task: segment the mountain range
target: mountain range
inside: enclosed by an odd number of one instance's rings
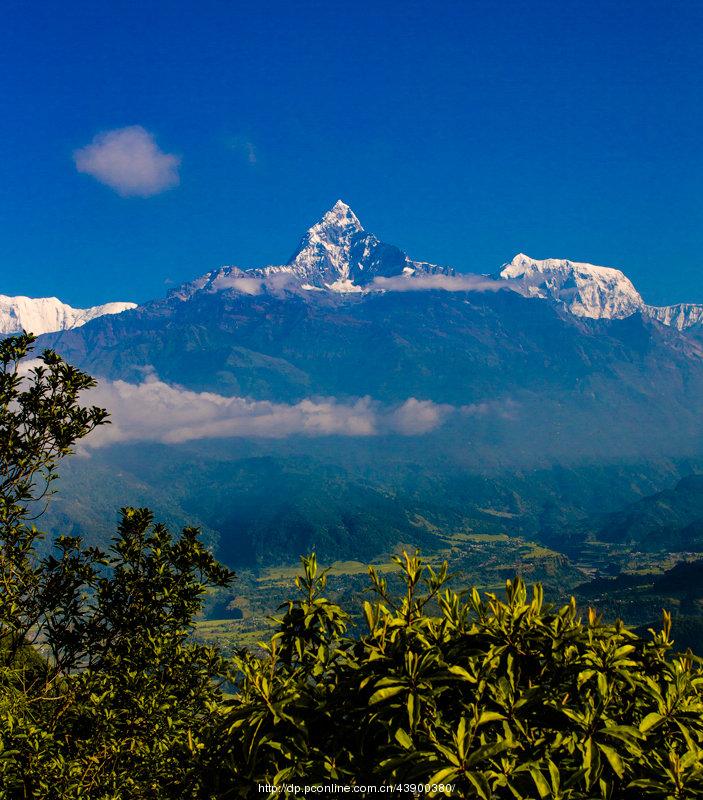
[[[232,564],[290,559],[315,543],[336,558],[366,558],[398,541],[426,544],[435,529],[508,530],[554,542],[595,514],[615,512],[703,468],[701,306],[655,308],[647,304],[620,270],[569,261],[535,260],[521,254],[492,274],[467,275],[448,267],[417,260],[365,231],[351,208],[339,200],[305,235],[286,264],[257,268],[221,267],[169,291],[168,296],[42,335],[39,346],[50,346],[101,380],[92,400],[111,409],[113,424],[90,439],[87,458],[74,460],[68,477],[75,496],[54,506],[60,526],[82,534],[95,530],[96,518],[87,505],[107,508],[135,497],[174,521],[198,521]]]
[[[343,294],[436,289],[463,291],[509,288],[527,297],[552,300],[576,316],[598,319],[621,319],[639,313],[681,330],[703,325],[703,304],[683,303],[660,307],[646,304],[630,280],[615,268],[557,259],[537,260],[520,253],[493,274],[477,275],[462,274],[450,267],[413,260],[399,248],[385,243],[364,230],[358,218],[347,204],[340,200],[305,235],[295,253],[285,265],[243,269],[233,266],[220,267],[171,291],[169,297],[187,301],[200,292],[214,293],[226,291],[248,295],[315,292]],[[137,308],[135,303],[115,302],[86,309],[75,309],[54,298],[8,297],[0,294],[0,333],[10,333],[25,329],[39,334],[76,328],[97,317]]]

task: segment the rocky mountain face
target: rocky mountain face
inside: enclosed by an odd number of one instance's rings
[[[77,328],[96,318],[106,315],[117,314],[130,309],[136,308],[136,304],[125,302],[113,302],[84,309],[73,308],[54,297],[46,298],[32,298],[21,296],[11,297],[0,294],[0,334],[12,334],[25,330],[36,335]]]
[[[703,327],[703,305],[699,304],[684,303],[680,303],[663,307],[645,306],[645,313],[662,323],[669,326],[672,326],[681,331],[691,328],[698,328]]]
[[[372,234],[366,232],[350,207],[340,200],[303,237],[299,246],[286,265],[249,269],[227,266],[213,271],[172,291],[170,296],[185,300],[197,292],[219,292],[228,290],[247,295],[315,292],[368,294],[373,292],[431,289],[458,291],[479,287],[488,290],[490,281],[496,281],[495,290],[503,286],[529,298],[553,301],[575,316],[596,319],[623,319],[638,313],[680,330],[703,327],[703,304],[680,304],[662,307],[648,305],[627,276],[618,269],[562,259],[535,259],[520,253],[493,275],[469,276],[457,274],[453,268],[414,260],[397,247],[383,243]]]
[[[266,294],[278,296],[317,295],[317,302],[325,303],[331,295],[366,295],[391,291],[433,290],[458,291],[510,289],[528,298],[552,301],[575,316],[593,319],[623,319],[638,313],[679,330],[703,327],[703,304],[683,303],[661,307],[648,305],[627,276],[618,269],[562,259],[535,259],[520,253],[493,275],[460,275],[451,267],[414,260],[398,247],[381,242],[376,236],[365,231],[358,218],[347,204],[340,200],[306,233],[287,264],[245,269],[234,266],[223,266],[171,290],[167,300],[189,301],[197,294],[213,294],[255,296]],[[133,303],[111,303],[87,309],[74,309],[54,298],[7,297],[0,295],[0,333],[12,333],[24,328],[39,333],[55,332],[78,327],[95,318],[134,308]],[[164,305],[159,300],[145,305],[147,309]]]
[[[411,260],[400,248],[380,242],[374,235],[365,232],[355,213],[340,199],[323,217],[317,224],[310,228],[286,266],[265,268],[263,275],[291,274],[307,289],[315,288],[341,292],[358,291],[373,284],[375,279],[400,275],[413,276],[424,274],[454,274],[453,269]]]
[[[616,269],[589,264],[556,259],[537,260],[523,254],[518,254],[500,270],[499,277],[505,280],[518,283],[529,297],[554,299],[562,304],[574,315],[596,319],[621,319],[643,310],[644,302],[632,283],[622,272]]]

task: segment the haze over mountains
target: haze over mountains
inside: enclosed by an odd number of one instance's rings
[[[612,511],[668,486],[703,465],[701,306],[654,308],[646,304],[626,275],[615,269],[552,259],[538,261],[521,254],[492,275],[462,275],[450,267],[416,260],[365,231],[351,209],[340,200],[304,236],[287,264],[258,268],[220,267],[173,290],[165,297],[44,336],[40,340],[101,380],[92,400],[111,409],[113,425],[92,437],[90,467],[75,462],[75,480],[94,496],[106,489],[91,482],[102,471],[178,519],[197,519],[228,552],[255,561],[276,552],[282,559],[320,541],[338,557],[367,557],[396,541],[421,541],[433,527],[472,525],[490,508],[521,531],[558,539],[560,526],[593,513]],[[61,510],[65,523],[88,529],[79,507]]]

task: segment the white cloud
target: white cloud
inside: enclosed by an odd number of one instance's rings
[[[264,279],[239,275],[234,275],[230,276],[218,276],[211,284],[213,290],[218,291],[229,289],[248,295],[256,296],[262,293],[264,284]]]
[[[410,398],[389,415],[390,427],[397,432],[408,436],[426,433],[440,426],[449,415],[456,410],[453,406],[445,404],[437,404],[431,401]]]
[[[297,291],[299,287],[294,276],[287,272],[279,272],[273,271],[266,274],[256,274],[255,272],[243,271],[235,268],[230,274],[218,275],[210,284],[210,289],[217,292],[225,290],[232,290],[247,295],[256,296],[265,292],[279,296],[283,295],[288,290]]]
[[[353,287],[359,292],[407,292],[437,290],[452,292],[494,292],[505,290],[523,293],[522,287],[513,282],[502,280],[496,280],[484,275],[472,274],[451,275],[399,275],[391,277],[375,277],[371,283]],[[285,271],[275,271],[279,268],[269,268],[269,271],[245,270],[237,270],[225,275],[219,275],[210,283],[211,291],[233,290],[246,295],[260,295],[264,292],[279,295],[287,291],[298,292],[302,289],[308,291],[312,290],[323,291],[320,287],[299,284],[295,276]]]
[[[509,289],[515,290],[514,286],[506,280],[495,280],[483,275],[469,274],[451,275],[436,274],[434,275],[427,275],[383,277],[376,277],[372,283],[375,288],[391,291],[403,292],[429,290],[441,290],[453,292],[475,291],[479,292]]]
[[[297,434],[310,436],[327,435],[366,436],[376,434],[377,416],[368,397],[352,403],[340,403],[332,399],[314,400],[307,399],[295,404],[276,403],[239,397],[228,397],[209,392],[196,392],[167,384],[150,375],[143,383],[133,384],[123,381],[103,382],[90,393],[89,402],[106,407],[110,411],[112,424],[96,431],[87,441],[87,445],[100,446],[113,442],[144,440],[175,443],[201,439],[227,437],[280,438]]]
[[[77,170],[90,175],[113,189],[122,196],[132,196],[149,197],[178,185],[180,157],[161,151],[150,133],[141,126],[131,126],[98,134],[89,145],[75,151],[73,155]]]
[[[141,383],[134,384],[123,381],[102,381],[86,398],[90,403],[108,408],[112,423],[95,431],[85,442],[87,447],[100,447],[114,442],[137,441],[156,441],[164,443],[179,443],[193,440],[234,437],[261,438],[282,438],[295,435],[310,436],[324,436],[328,435],[362,437],[393,433],[408,436],[421,435],[437,428],[458,410],[454,406],[410,398],[398,406],[384,406],[367,397],[344,402],[332,398],[306,399],[294,404],[277,403],[240,397],[229,397],[209,392],[198,392],[167,384],[151,374]]]

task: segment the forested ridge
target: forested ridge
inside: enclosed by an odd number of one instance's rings
[[[404,591],[394,593],[372,567],[360,625],[355,609],[345,609],[325,597],[326,578],[314,555],[303,558],[301,572],[267,642],[226,659],[216,648],[195,643],[190,634],[209,590],[237,581],[231,570],[219,564],[193,527],[174,534],[144,509],[124,508],[111,546],[102,550],[52,530],[55,546],[42,548],[41,512],[53,488],[60,462],[96,427],[110,422],[104,409],[82,406],[81,397],[95,382],[49,350],[31,362],[33,337],[24,335],[0,341],[0,799],[265,798],[261,785],[308,784],[430,784],[429,796],[571,800],[703,797],[703,673],[696,655],[676,653],[666,612],[661,629],[640,637],[620,623],[608,623],[592,609],[550,606],[538,585],[529,589],[519,578],[507,582],[505,596],[452,588],[446,567],[433,568],[414,553],[396,557]]]

